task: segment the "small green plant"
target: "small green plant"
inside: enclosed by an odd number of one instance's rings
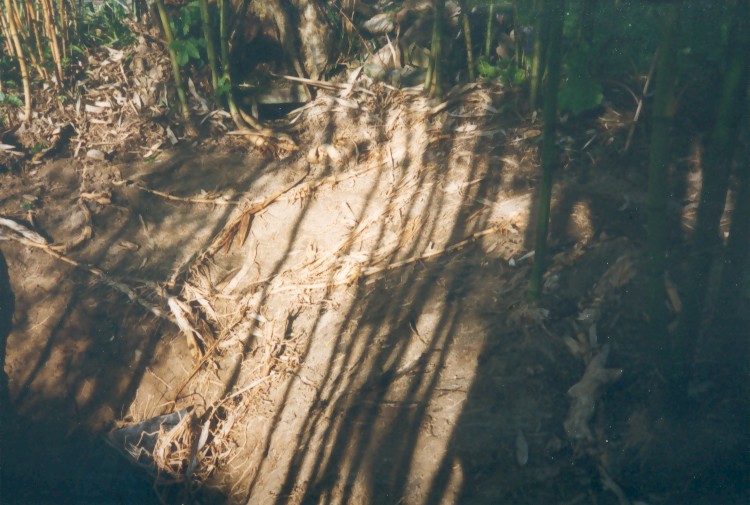
[[[499,79],[504,85],[512,87],[522,85],[527,78],[527,74],[526,70],[518,66],[514,60],[503,60],[493,63],[486,57],[480,56],[477,63],[477,73],[486,80]]]
[[[170,44],[170,48],[175,52],[179,66],[185,66],[189,64],[191,59],[201,63],[205,63],[205,58],[203,58],[200,50],[205,48],[206,44],[205,40],[201,31],[201,20],[199,4],[197,1],[193,1],[180,8],[179,16],[175,16],[170,19],[170,23],[175,39]]]
[[[219,80],[217,89],[215,91],[216,98],[220,98],[228,96],[231,91],[231,84],[230,79],[223,75]]]
[[[17,96],[13,94],[7,94],[3,92],[0,92],[0,105],[22,106],[24,101]]]
[[[499,77],[502,71],[501,67],[492,64],[487,57],[483,56],[479,56],[477,63],[477,71],[480,76],[486,80],[490,80],[495,79]]]
[[[35,155],[41,152],[48,147],[47,146],[44,142],[39,141],[34,144],[34,146],[30,149],[31,155]]]

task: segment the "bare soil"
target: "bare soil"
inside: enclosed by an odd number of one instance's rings
[[[224,142],[220,148],[177,146],[151,163],[60,159],[1,176],[0,215],[26,223],[57,245],[86,239],[58,255],[13,239],[2,243],[16,300],[13,329],[7,341],[5,365],[15,415],[12,439],[4,452],[3,503],[446,503],[747,503],[747,431],[732,384],[734,369],[696,383],[696,423],[678,427],[665,420],[649,392],[660,379],[649,356],[654,346],[645,333],[641,256],[645,199],[640,155],[614,156],[626,133],[625,125],[595,121],[587,131],[562,131],[563,169],[558,175],[553,206],[552,251],[544,301],[537,307],[526,302],[533,200],[538,168],[539,125],[515,119],[511,98],[498,86],[475,85],[454,91],[443,104],[428,102],[418,91],[356,85],[323,92],[301,114],[291,133],[301,149],[278,161],[247,152],[240,140]],[[170,441],[144,470],[104,442],[112,430],[185,409],[191,412]],[[589,396],[596,406],[592,417],[575,414],[570,390],[606,347],[612,378]],[[677,201],[672,218],[679,224],[683,207]]]

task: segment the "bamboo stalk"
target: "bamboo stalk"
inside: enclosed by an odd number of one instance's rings
[[[157,7],[164,31],[173,71],[175,84],[177,91],[181,114],[185,123],[186,128],[192,133],[190,113],[187,103],[186,95],[176,54],[172,46],[174,38],[169,21],[168,14],[164,5],[163,0],[156,0]]]
[[[39,33],[38,21],[35,10],[19,0],[19,3],[15,6],[14,13],[19,38],[23,46],[29,48],[28,56],[36,72],[42,80],[47,80],[49,76],[44,65],[45,61],[41,43],[42,39]],[[21,13],[26,23],[21,21]]]
[[[48,39],[48,42],[51,49],[53,60],[55,64],[55,68],[57,80],[57,85],[61,87],[63,80],[63,76],[62,61],[60,52],[60,48],[58,44],[58,37],[56,24],[53,21],[52,6],[50,0],[40,0],[42,8],[43,21],[44,31]]]
[[[430,61],[425,82],[425,90],[431,98],[440,98],[442,95],[442,68],[443,36],[442,29],[445,4],[445,0],[436,0],[434,4],[434,12],[433,27],[430,57]]]
[[[488,58],[490,57],[490,53],[492,41],[492,29],[494,18],[495,0],[490,1],[488,19],[486,30],[485,39],[485,57]]]
[[[656,71],[656,84],[653,107],[649,167],[647,215],[647,265],[648,281],[646,298],[655,351],[661,371],[666,377],[670,377],[674,358],[672,350],[663,340],[666,336],[667,322],[665,278],[667,241],[667,224],[666,217],[668,178],[669,166],[672,154],[670,150],[671,128],[675,112],[675,94],[677,47],[677,30],[679,15],[679,8],[673,4],[667,4],[664,8],[665,15]]]
[[[229,25],[227,0],[218,0],[220,13],[220,43],[222,74],[222,78],[228,85],[227,103],[230,114],[236,126],[240,129],[245,129],[249,126],[260,131],[261,125],[248,115],[243,116],[238,108],[234,99],[230,69],[229,52],[229,33],[228,29]]]
[[[59,13],[60,29],[62,57],[62,59],[68,58],[69,54],[68,53],[69,40],[70,36],[68,19],[67,6],[65,0],[59,0]]]
[[[27,123],[31,118],[31,100],[30,81],[27,67],[18,32],[18,27],[15,23],[15,19],[13,15],[14,9],[11,0],[4,0],[6,9],[6,13],[9,31],[16,49],[17,59],[22,78],[24,93],[24,115],[23,120]]]
[[[215,94],[217,92],[219,85],[219,76],[217,59],[213,32],[211,28],[210,19],[207,0],[199,0],[199,4],[203,28],[204,38],[206,42],[206,47],[212,79],[212,86]]]
[[[550,18],[548,38],[550,45],[547,66],[548,79],[545,91],[543,115],[544,121],[541,160],[541,177],[539,185],[536,218],[534,262],[530,279],[528,295],[535,302],[539,301],[543,287],[543,276],[546,270],[547,242],[551,203],[551,197],[553,182],[553,173],[558,164],[556,145],[556,139],[558,103],[558,91],[561,73],[562,43],[564,16],[564,0],[552,0],[544,4]]]
[[[461,20],[464,33],[464,38],[466,46],[467,58],[468,80],[471,82],[475,81],[476,77],[474,63],[472,44],[472,35],[468,16],[466,0],[462,0],[460,3],[461,11]]]
[[[72,20],[71,28],[73,34],[77,36],[79,33],[78,17],[77,5],[74,0],[60,0],[66,2],[70,9],[68,18]]]
[[[0,17],[0,28],[2,31],[3,39],[7,54],[13,58],[17,57],[15,50],[15,47],[11,39],[10,33],[7,26],[6,17],[4,13]]]
[[[536,36],[534,40],[530,76],[529,105],[531,111],[535,111],[537,107],[542,88],[542,84],[546,62],[546,55],[548,48],[547,40],[548,34],[548,17],[545,6],[545,0],[534,0],[535,22],[535,30]]]

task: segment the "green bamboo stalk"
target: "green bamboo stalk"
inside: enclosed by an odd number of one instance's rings
[[[702,173],[703,177],[693,240],[693,259],[691,263],[691,288],[686,294],[677,335],[677,351],[682,357],[683,362],[689,361],[700,330],[711,268],[715,256],[714,252],[721,248],[720,223],[724,210],[730,179],[730,166],[738,145],[742,143],[737,134],[745,108],[743,104],[747,95],[748,75],[748,62],[747,46],[750,41],[747,35],[747,3],[742,0],[737,2],[731,36],[732,42],[714,127],[704,152]]]
[[[557,124],[558,94],[561,73],[562,45],[562,37],[564,14],[564,0],[555,0],[545,5],[549,9],[550,25],[549,39],[550,43],[547,73],[548,77],[545,90],[543,118],[544,122],[542,146],[541,168],[542,172],[538,196],[534,262],[528,290],[529,297],[534,301],[538,301],[542,291],[544,273],[546,269],[547,241],[548,234],[553,180],[553,172],[557,164],[556,133]]]
[[[647,309],[649,317],[654,350],[662,372],[669,376],[674,366],[674,359],[667,338],[666,326],[667,320],[665,281],[666,258],[666,223],[667,177],[671,157],[670,142],[670,131],[674,114],[677,40],[678,8],[673,4],[666,4],[664,8],[665,19],[656,71],[656,85],[653,111],[647,203]]]
[[[490,58],[492,39],[493,34],[492,29],[494,22],[495,0],[491,0],[489,7],[489,12],[486,30],[485,39],[485,49],[484,53],[486,58]]]
[[[533,53],[530,76],[530,82],[529,105],[532,111],[536,110],[543,80],[546,56],[548,49],[547,38],[548,40],[548,24],[547,17],[546,0],[534,0],[535,20],[535,32],[537,35],[534,40]]]
[[[174,76],[175,86],[177,91],[180,108],[181,113],[186,126],[190,130],[192,130],[191,120],[185,91],[178,62],[176,53],[172,47],[174,36],[169,21],[168,14],[164,5],[163,0],[156,0],[157,7],[167,43]]]
[[[744,155],[740,157],[736,172],[737,185],[731,222],[719,292],[720,296],[718,304],[720,315],[726,318],[738,313],[740,299],[742,295],[741,288],[746,280],[746,273],[750,267],[750,211],[750,146],[744,145]],[[745,103],[746,123],[744,129],[745,139],[750,132],[750,123],[750,112],[748,108],[750,97],[745,96]]]
[[[461,13],[461,18],[464,34],[464,38],[466,46],[468,74],[468,79],[471,83],[476,80],[476,77],[472,45],[472,37],[468,14],[466,1],[462,0],[460,3]]]
[[[230,67],[229,40],[230,35],[229,28],[229,0],[218,0],[219,4],[220,18],[220,46],[221,58],[222,80],[228,85],[227,102],[228,108],[233,121],[238,128],[243,129],[247,128],[249,123],[254,128],[260,130],[262,126],[255,121],[251,116],[242,114],[238,107],[234,98]]]
[[[212,79],[212,86],[215,94],[218,89],[219,85],[219,75],[217,59],[213,33],[211,26],[207,0],[199,0],[199,4],[203,28],[204,38],[206,42],[206,47]]]
[[[430,57],[430,64],[425,82],[425,90],[431,98],[441,98],[443,93],[442,84],[442,64],[443,42],[443,18],[444,14],[445,0],[436,0],[434,4],[434,14],[432,38]]]

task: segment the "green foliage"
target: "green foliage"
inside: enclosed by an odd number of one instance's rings
[[[3,92],[0,92],[0,105],[23,106],[23,100],[17,96],[13,94],[7,94]]]
[[[199,5],[197,1],[193,1],[183,6],[179,9],[179,14],[171,17],[170,22],[174,36],[182,38],[201,37],[201,21]]]
[[[175,39],[170,45],[170,49],[174,50],[179,65],[183,67],[187,65],[193,60],[201,65],[207,63],[207,57],[205,53],[206,42],[202,32],[202,23],[199,4],[196,0],[181,7],[178,15],[174,16],[170,19],[170,23]]]
[[[72,44],[73,53],[81,54],[85,46],[92,46],[105,45],[116,48],[122,47],[132,44],[135,40],[133,33],[125,22],[127,20],[128,14],[124,7],[116,0],[106,0],[101,4],[97,6],[93,3],[83,3],[79,20],[80,34],[81,39],[78,45]]]
[[[502,71],[500,67],[491,63],[488,58],[484,56],[479,56],[477,63],[477,71],[480,76],[486,80],[490,80],[495,79],[499,77]]]
[[[30,153],[33,155],[40,153],[48,147],[44,142],[39,141],[35,143],[33,147],[30,149]]]
[[[215,89],[215,94],[217,98],[221,98],[229,96],[231,89],[231,79],[227,76],[222,76],[219,80],[218,86],[216,90]]]
[[[205,41],[202,39],[195,39],[191,38],[186,40],[177,39],[172,42],[169,47],[174,50],[179,66],[185,66],[189,63],[191,58],[198,61],[202,60],[198,47],[205,47]]]
[[[514,60],[501,60],[494,63],[484,56],[479,56],[477,63],[477,71],[480,76],[486,80],[498,79],[507,86],[520,86],[527,80],[527,72],[518,66]]]
[[[586,46],[580,46],[576,50],[568,55],[566,63],[566,78],[559,92],[559,106],[561,111],[568,111],[576,115],[591,109],[601,104],[604,97],[601,85],[589,75],[588,63],[591,59],[591,50]]]

